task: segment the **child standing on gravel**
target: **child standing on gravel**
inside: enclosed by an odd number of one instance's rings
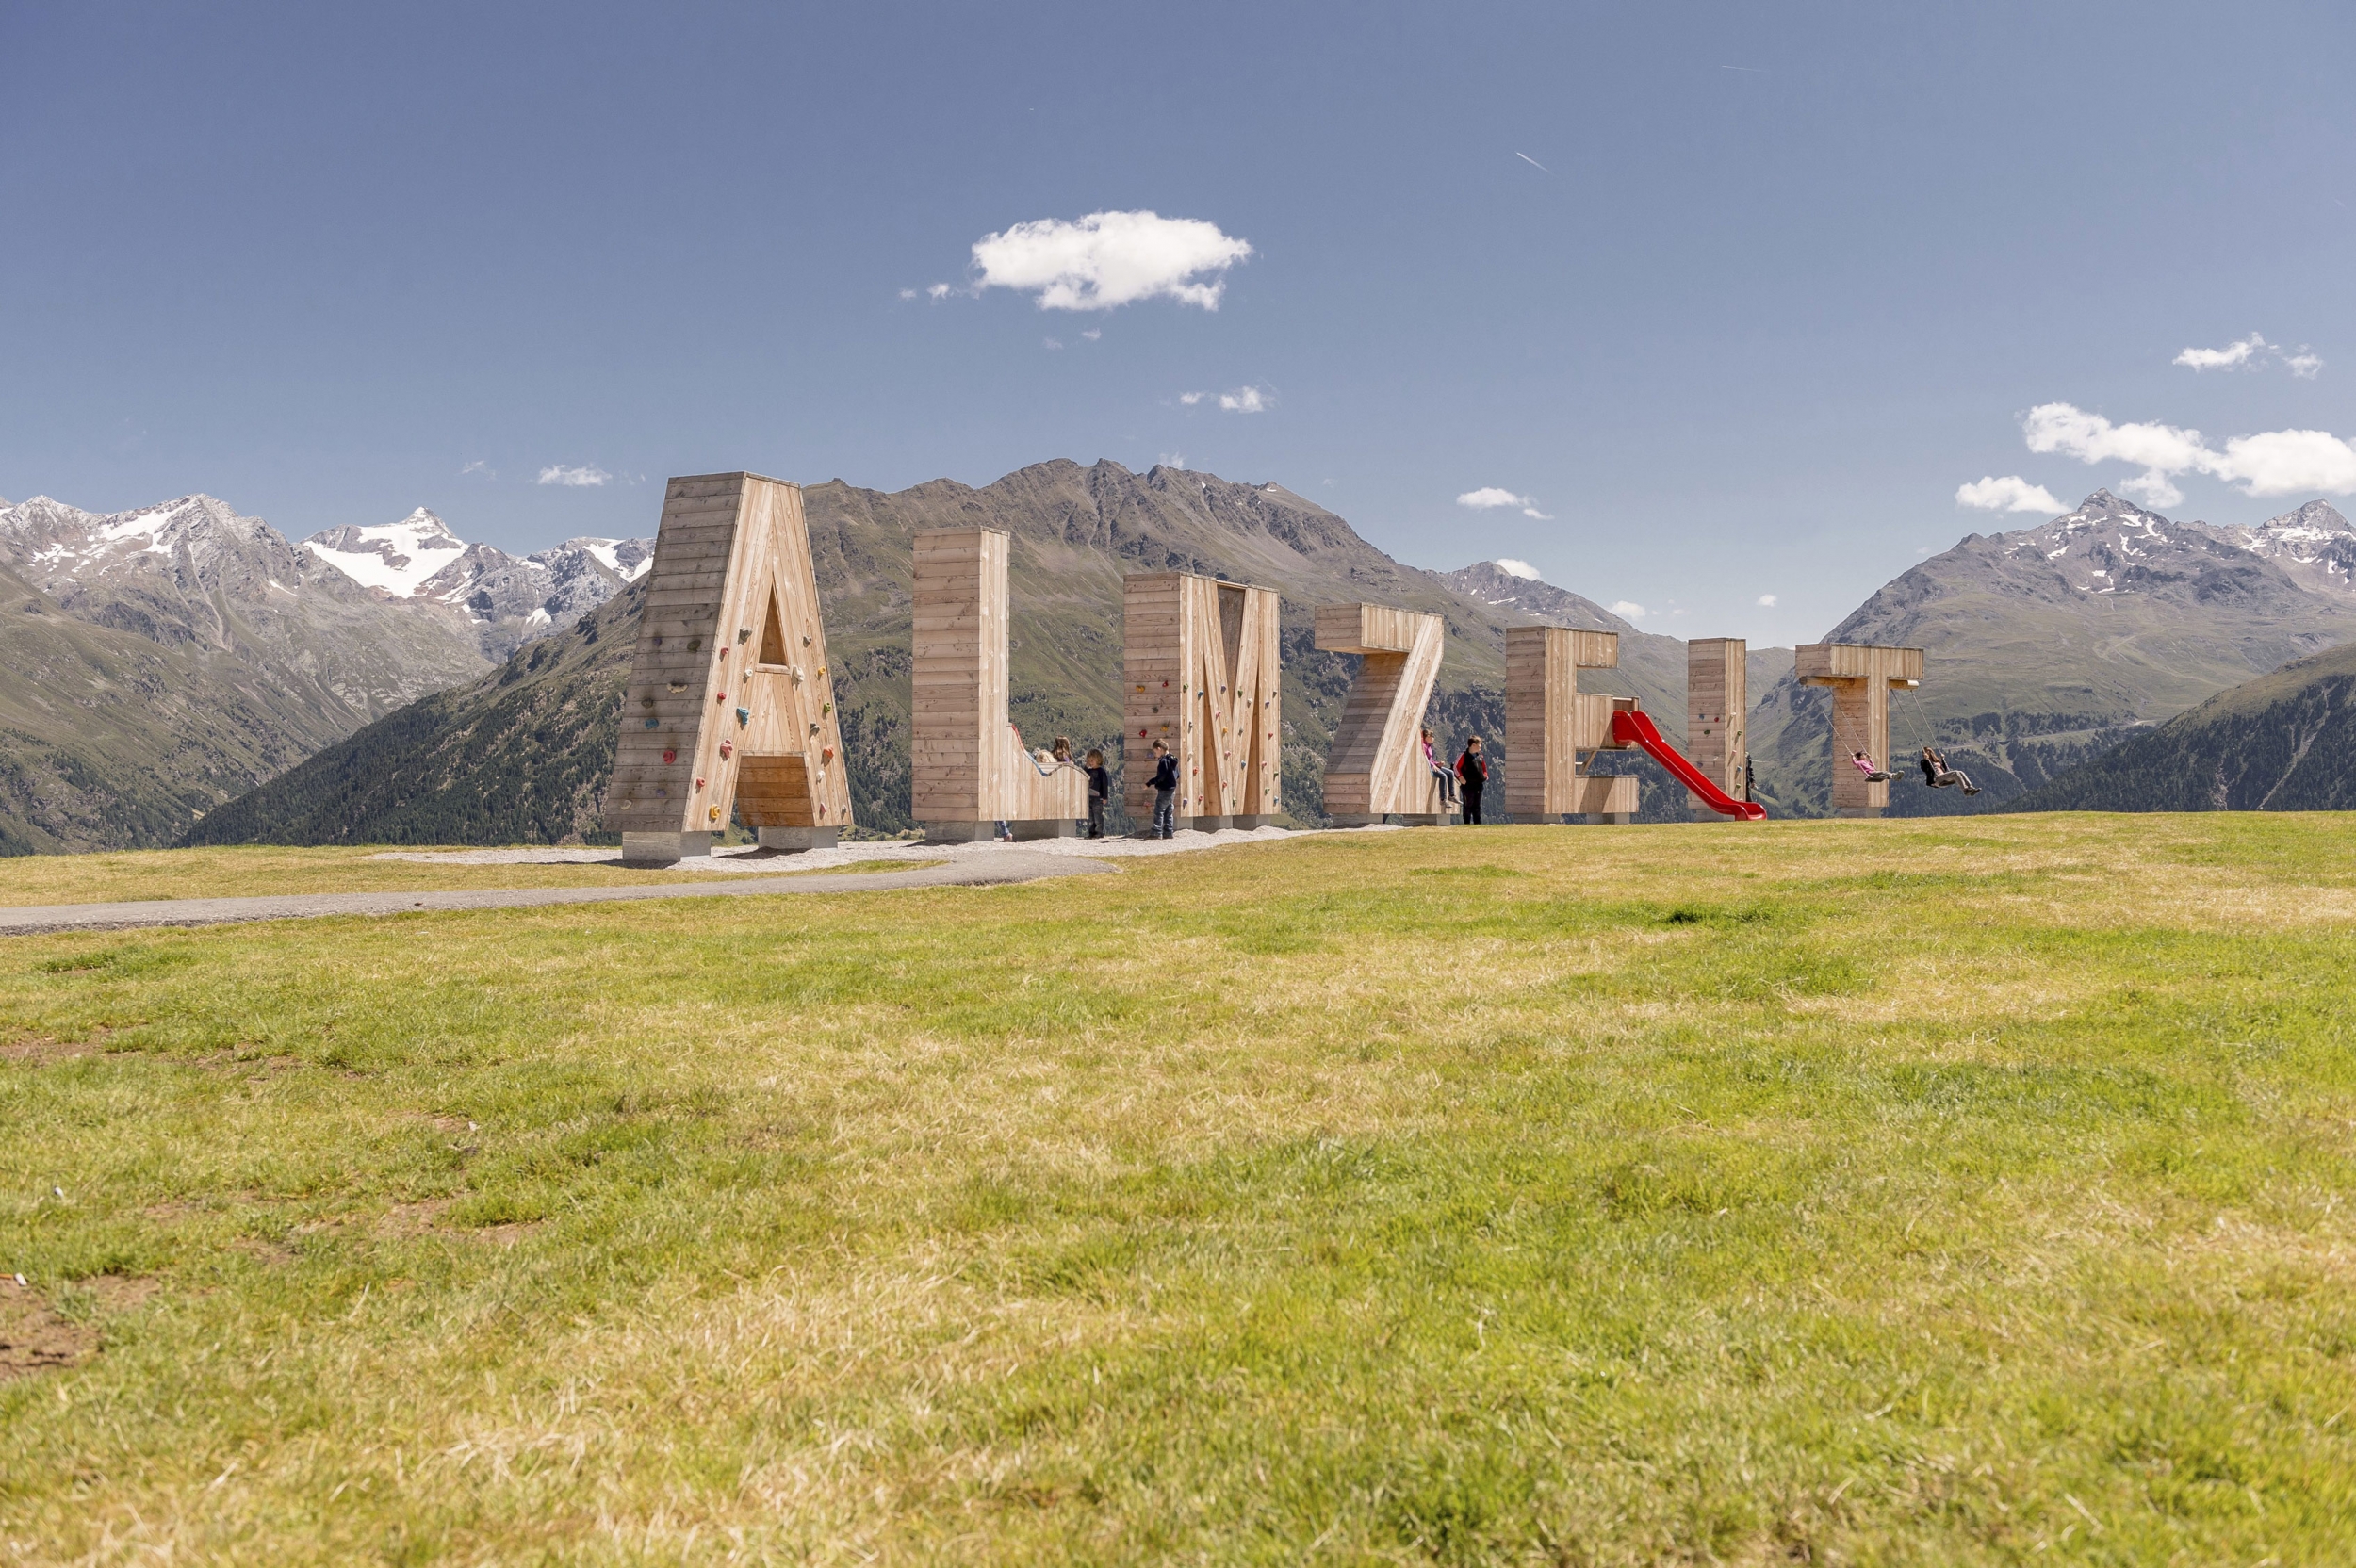
[[[1087,837],[1090,839],[1104,838],[1105,808],[1109,795],[1110,780],[1103,750],[1092,748],[1086,753],[1086,772],[1088,782],[1088,808]]]
[[[1151,782],[1154,796],[1153,825],[1149,837],[1164,840],[1172,839],[1174,831],[1174,804],[1179,782],[1175,760],[1163,741],[1154,740],[1150,747],[1155,762],[1155,770]]]

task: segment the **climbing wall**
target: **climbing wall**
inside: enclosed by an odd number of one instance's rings
[[[1580,770],[1579,757],[1610,745],[1612,696],[1577,690],[1580,668],[1616,668],[1619,656],[1617,633],[1550,627],[1519,627],[1507,629],[1505,805],[1512,821],[1558,823],[1570,814],[1617,815],[1634,811],[1634,776],[1593,776]]]
[[[1076,767],[1038,765],[1008,719],[1008,533],[991,529],[923,531],[914,540],[912,815],[935,838],[981,837],[996,821],[1008,821],[1019,838],[1068,832],[1087,813],[1085,775]]]
[[[827,841],[853,820],[800,487],[745,472],[674,479],[667,485],[624,708],[604,821],[624,835],[625,859],[659,862],[703,852],[734,817],[783,847]]]
[[[1420,750],[1419,730],[1441,662],[1445,629],[1440,616],[1369,604],[1318,606],[1315,613],[1315,645],[1322,650],[1361,656],[1327,761],[1322,804],[1327,814],[1341,822],[1367,822],[1394,814],[1437,821],[1442,810],[1440,789]]]
[[[1133,819],[1151,820],[1153,740],[1166,742],[1177,762],[1180,789],[1174,813],[1184,824],[1206,828],[1264,825],[1280,811],[1281,662],[1277,592],[1181,572],[1131,576],[1124,582],[1124,803]]]
[[[1862,750],[1882,768],[1889,768],[1889,693],[1891,686],[1919,687],[1923,674],[1922,649],[1883,645],[1825,644],[1802,645],[1795,649],[1795,674],[1801,682],[1831,687],[1833,694],[1832,776],[1831,804],[1837,815],[1875,816],[1888,806],[1889,782],[1870,782],[1852,763],[1853,753]]]
[[[1688,731],[1684,755],[1731,798],[1744,799],[1743,777],[1746,763],[1747,643],[1740,639],[1697,639],[1688,642]],[[1690,808],[1697,819],[1715,820],[1716,814],[1695,799]]]

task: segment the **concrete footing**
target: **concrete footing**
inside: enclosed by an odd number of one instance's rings
[[[626,832],[623,836],[623,863],[627,866],[668,866],[685,858],[708,856],[714,835],[710,832]]]
[[[797,852],[836,847],[839,841],[840,829],[832,826],[823,827],[764,826],[758,829],[758,842],[761,848],[790,852]]]

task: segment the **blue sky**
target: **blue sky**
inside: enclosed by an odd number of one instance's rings
[[[2355,435],[2353,12],[2326,5],[1288,7],[189,8],[0,6],[10,100],[0,133],[0,491],[112,510],[203,489],[297,534],[434,507],[464,536],[528,549],[577,533],[650,533],[664,475],[737,468],[891,489],[941,475],[976,484],[1046,457],[1174,462],[1317,498],[1402,560],[1440,568],[1503,555],[1677,634],[1812,640],[1889,577],[1963,534],[2042,520],[1958,504],[1959,484],[2002,504],[2135,482],[2175,515],[2249,522],[2356,482]],[[1041,309],[1042,286],[975,287],[974,244],[1031,225],[1143,211],[1201,223],[1251,253],[1112,309]],[[2237,365],[2175,364],[2187,348],[2232,354]]]

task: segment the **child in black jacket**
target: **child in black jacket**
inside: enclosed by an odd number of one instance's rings
[[[1090,839],[1104,838],[1105,807],[1109,794],[1110,779],[1102,749],[1091,749],[1086,753],[1086,773],[1088,782],[1088,813],[1087,837]]]
[[[1166,840],[1172,838],[1174,831],[1174,804],[1179,783],[1176,761],[1164,742],[1155,739],[1151,747],[1155,762],[1155,770],[1151,782],[1154,794],[1153,827],[1149,837]]]

